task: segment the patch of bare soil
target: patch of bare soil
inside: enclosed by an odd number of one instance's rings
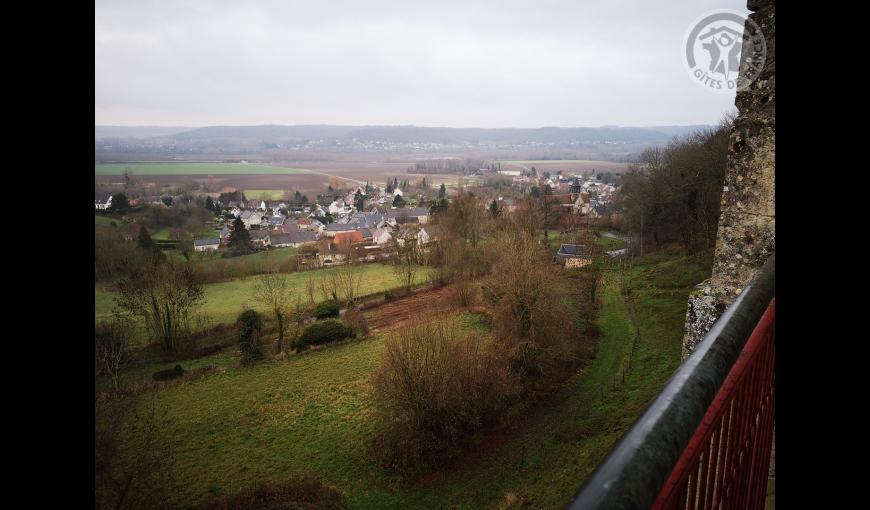
[[[377,307],[364,311],[363,314],[372,333],[382,332],[396,328],[423,317],[436,317],[451,312],[446,300],[447,286],[441,288],[419,292],[407,297],[385,303]]]

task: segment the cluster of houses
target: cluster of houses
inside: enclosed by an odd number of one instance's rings
[[[304,206],[260,200],[228,203],[228,211],[234,218],[225,224],[216,238],[194,240],[195,251],[215,251],[229,243],[233,223],[237,217],[249,231],[252,243],[257,247],[302,247],[315,244],[318,248],[300,253],[300,259],[310,258],[312,265],[341,263],[346,257],[350,246],[354,249],[363,261],[389,257],[397,246],[403,246],[410,240],[419,246],[424,246],[437,240],[440,235],[439,227],[429,224],[429,210],[425,208],[387,208],[395,196],[403,194],[399,189],[388,195],[376,187],[370,193],[367,205],[374,206],[370,212],[357,211],[353,203],[358,190],[365,193],[361,187],[351,191],[346,197],[337,198],[327,205],[317,203]],[[327,225],[316,219],[330,216],[336,220]]]
[[[520,175],[513,176],[513,182],[528,190],[533,186],[544,187],[548,185],[553,192],[545,198],[554,206],[567,209],[572,213],[596,219],[609,211],[608,207],[616,190],[615,186],[601,182],[591,175],[584,177],[574,175],[560,174],[544,178]],[[511,198],[497,197],[499,208],[509,212],[515,209],[515,204]],[[500,171],[499,173],[506,175],[514,175],[515,171]]]

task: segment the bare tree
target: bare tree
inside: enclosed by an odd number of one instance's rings
[[[142,317],[154,340],[158,341],[166,352],[176,351],[182,338],[189,333],[189,322],[192,314],[203,302],[203,289],[189,266],[179,266],[172,263],[157,265],[145,264],[135,269],[128,278],[118,283],[119,294],[117,301],[119,312]]]
[[[258,280],[254,285],[253,294],[254,299],[263,305],[274,317],[276,322],[278,333],[278,343],[277,345],[279,353],[284,351],[284,335],[286,327],[285,320],[288,314],[292,297],[291,288],[286,275],[273,271],[271,271],[260,276]]]
[[[161,438],[161,431],[166,427],[165,410],[158,409],[154,395],[148,402],[141,402],[134,392],[115,392],[108,394],[95,395],[95,509],[139,509],[154,508],[155,502],[164,501],[177,489],[173,473],[174,455],[171,445]]]
[[[397,246],[397,250],[394,259],[394,272],[400,283],[409,291],[410,291],[420,264],[420,258],[416,243],[412,240],[406,239],[401,246]]]
[[[95,328],[95,375],[107,375],[111,378],[114,387],[118,389],[118,378],[122,365],[126,360],[127,349],[133,330],[132,322],[124,317],[118,317],[112,320],[98,323]]]

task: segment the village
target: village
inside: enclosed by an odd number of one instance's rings
[[[247,231],[254,251],[290,247],[297,248],[298,268],[317,268],[347,263],[350,256],[356,262],[371,262],[388,260],[409,243],[424,253],[442,236],[441,226],[430,220],[439,207],[447,207],[451,195],[459,192],[443,185],[439,188],[427,186],[425,178],[415,183],[395,179],[383,185],[361,185],[347,189],[329,191],[310,204],[297,194],[296,200],[268,200],[247,198],[241,192],[221,194],[235,198],[222,203],[218,198],[211,203],[211,210],[220,211],[215,229],[220,235],[192,239],[193,251],[204,254],[228,253],[236,221]],[[557,218],[593,220],[613,213],[613,197],[618,188],[614,184],[600,180],[593,172],[545,174],[539,176],[534,168],[519,170],[497,170],[486,180],[480,180],[464,189],[479,198],[478,204],[490,214],[510,214],[516,211],[518,201],[524,197],[543,198]],[[579,267],[592,261],[587,247],[567,244],[559,247],[552,261],[568,267]],[[143,196],[130,198],[130,204],[169,207],[183,198],[178,196]],[[112,204],[112,195],[95,199],[95,210],[108,210]]]

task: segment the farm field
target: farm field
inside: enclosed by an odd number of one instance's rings
[[[128,163],[95,164],[95,175],[109,175],[117,176],[122,175],[127,168],[137,175],[159,176],[168,175],[215,175],[238,174],[287,174],[306,173],[303,169],[273,166],[257,164],[227,163],[179,162],[136,162]]]
[[[560,170],[564,172],[585,172],[589,171],[619,173],[627,171],[628,164],[609,161],[583,160],[514,160],[512,161],[501,161],[507,168],[503,168],[504,170],[511,169],[518,169],[523,166],[530,167],[534,166],[540,172],[546,171],[554,173]]]
[[[251,296],[257,277],[249,277],[230,281],[204,285],[204,304],[200,311],[206,314],[217,324],[234,322],[239,312],[246,306],[261,310],[260,304],[252,302]],[[361,276],[360,295],[373,294],[386,291],[399,285],[394,275],[392,267],[384,264],[365,264],[356,267]],[[309,279],[319,280],[327,277],[335,268],[290,273],[287,275],[294,295],[298,295],[302,301],[307,301],[306,284]],[[95,286],[95,316],[97,320],[108,318],[114,305],[114,293]],[[418,271],[414,283],[425,283],[429,276],[428,271]],[[317,302],[322,300],[319,290],[315,296]],[[218,261],[206,261],[201,263],[214,263]]]
[[[242,191],[247,199],[279,200],[283,199],[285,195],[285,190],[279,189],[246,189]]]
[[[616,268],[605,272],[600,292],[601,308],[596,321],[601,334],[596,358],[572,378],[555,397],[539,406],[531,417],[519,420],[513,428],[489,439],[457,465],[415,482],[400,482],[387,474],[373,462],[369,446],[378,426],[368,397],[370,376],[378,365],[383,346],[382,336],[340,344],[248,368],[239,368],[230,351],[184,364],[192,367],[212,365],[224,368],[211,376],[167,387],[155,393],[160,404],[167,409],[170,422],[166,432],[176,446],[176,474],[183,483],[171,506],[184,508],[210,497],[236,492],[257,480],[277,480],[296,475],[315,475],[344,494],[352,508],[494,508],[511,498],[519,507],[561,508],[636,419],[678,365],[687,296],[693,285],[709,274],[709,257],[685,258],[657,253],[641,259],[622,277]],[[469,313],[459,317],[465,330],[486,328],[486,322]],[[632,302],[623,300],[622,283],[631,290]],[[623,380],[623,370],[630,356],[631,362]]]

